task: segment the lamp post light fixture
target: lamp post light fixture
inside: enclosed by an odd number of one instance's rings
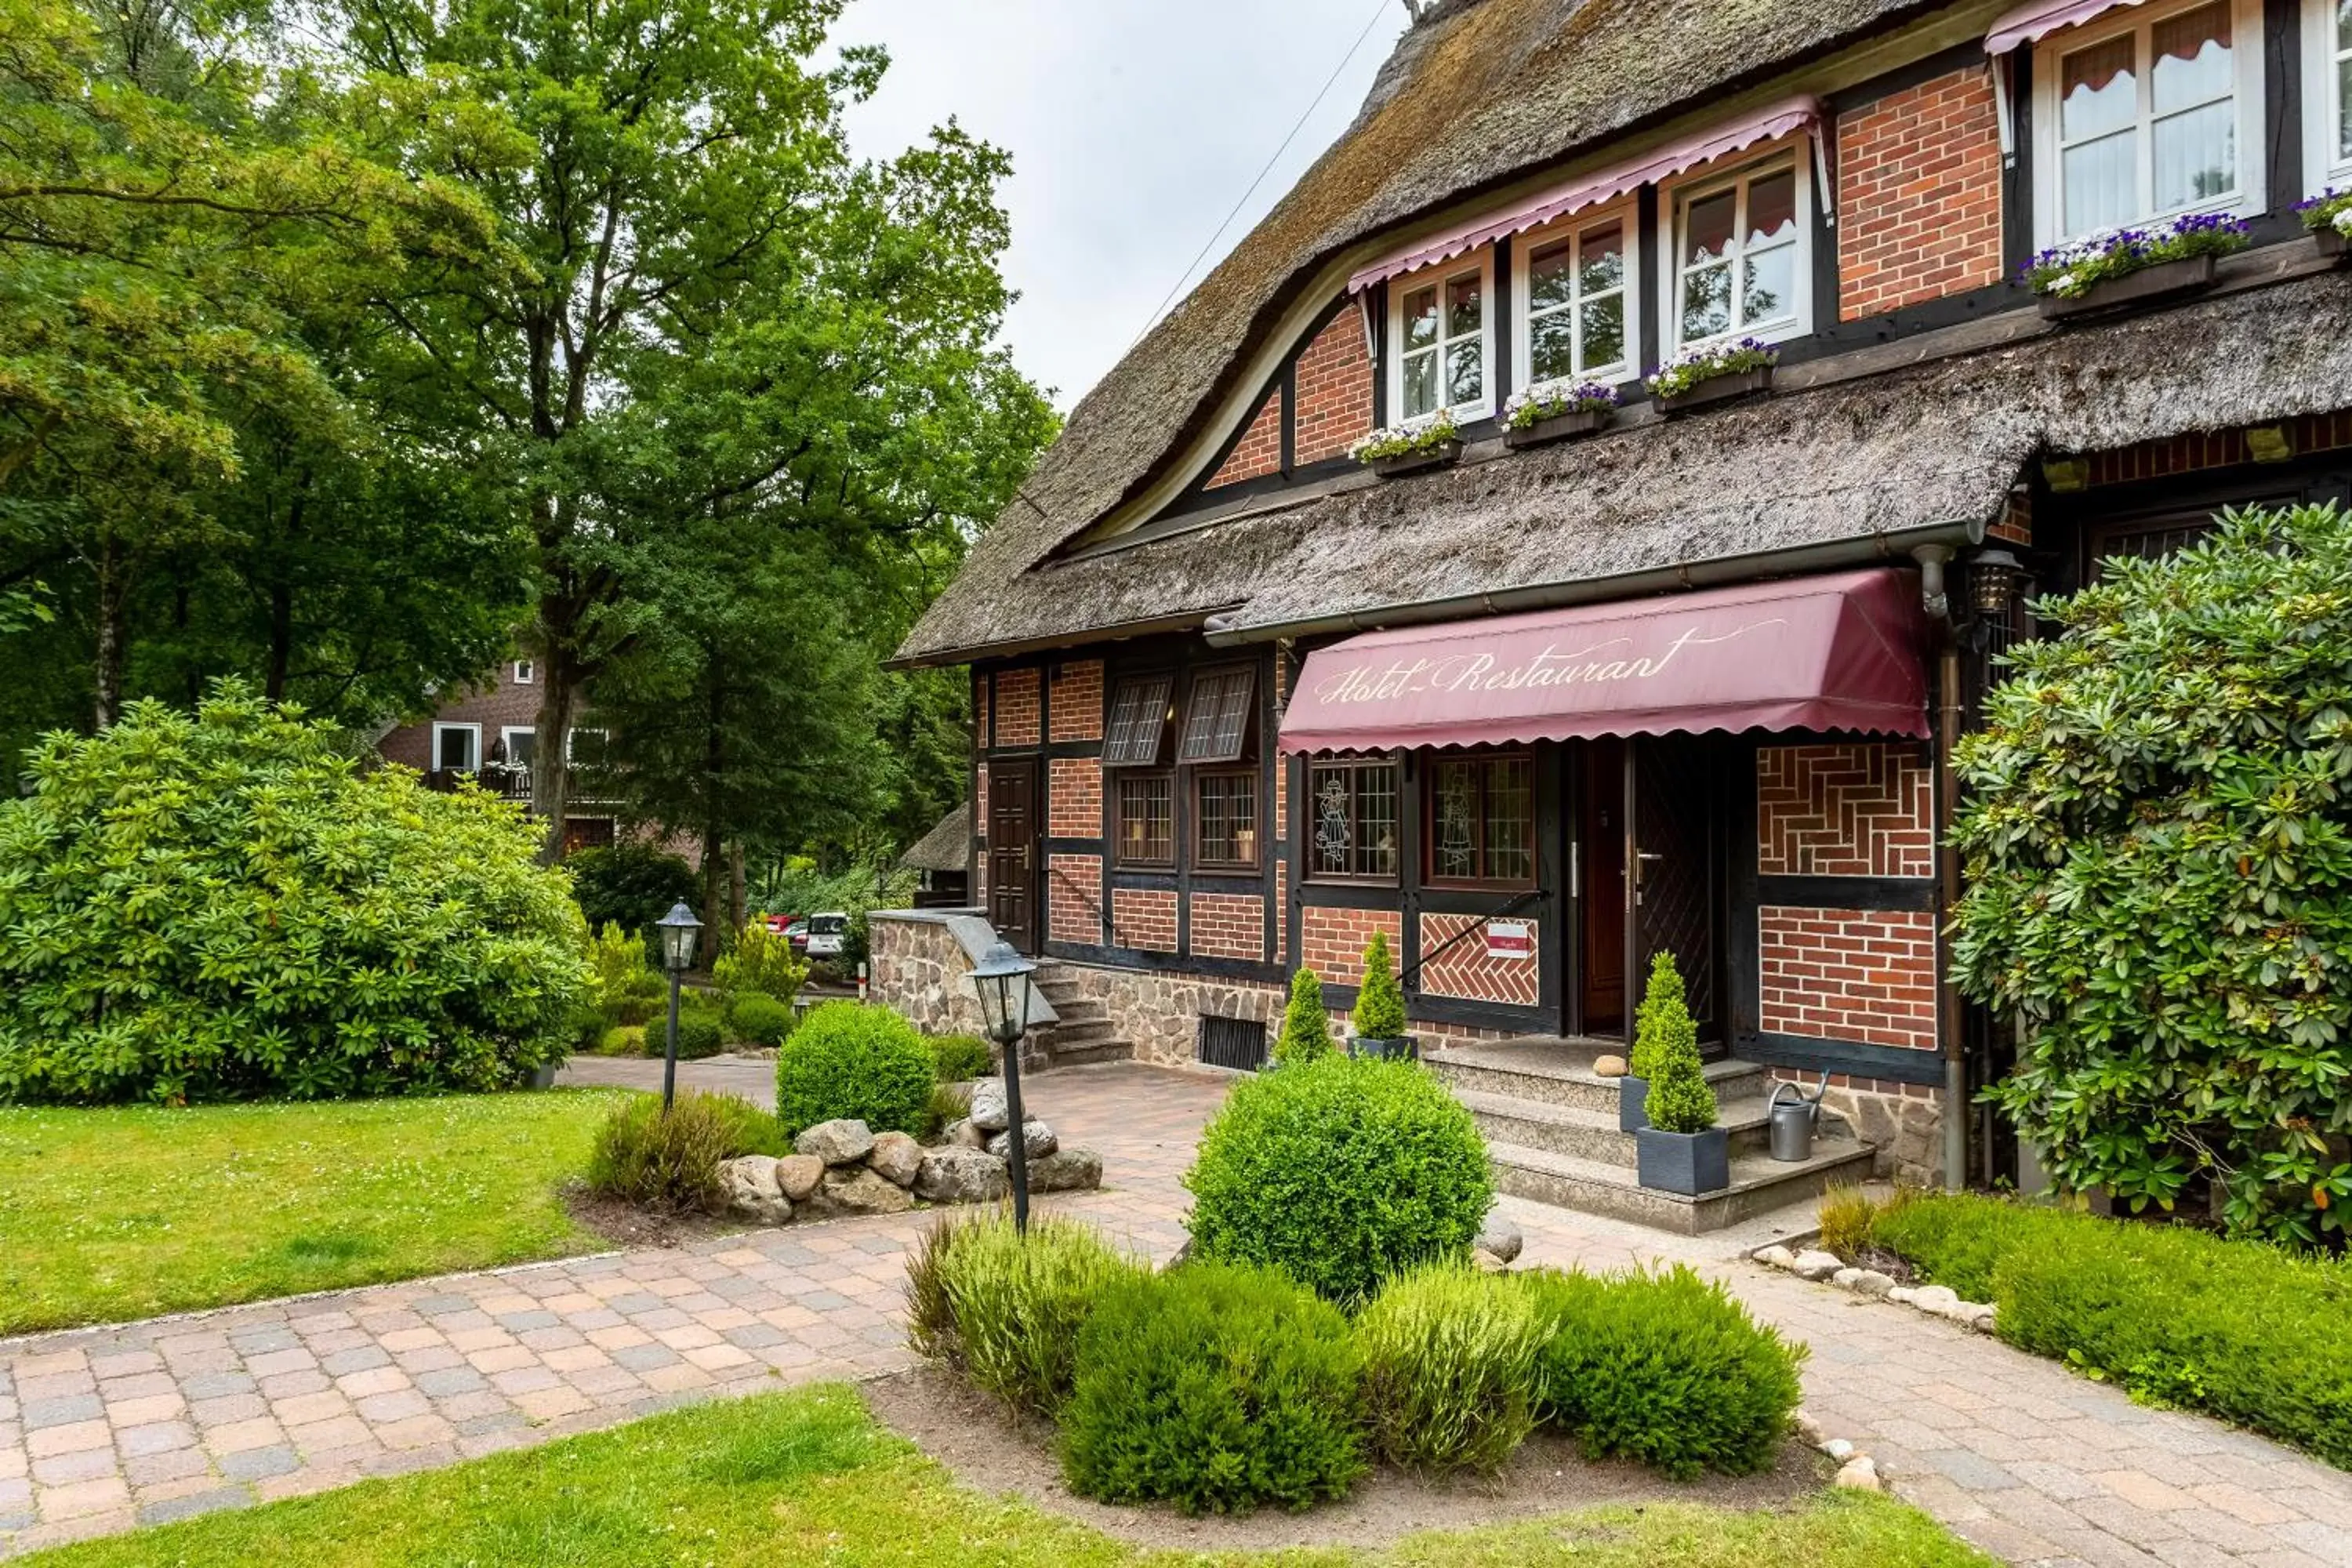
[[[1017,1233],[1025,1237],[1028,1208],[1026,1136],[1019,1079],[1020,1042],[1027,1031],[1036,965],[1014,951],[1009,944],[999,940],[971,972],[989,1035],[1000,1046],[1008,1117],[1008,1155]]]
[[[664,1113],[669,1110],[674,1101],[678,1036],[680,986],[683,975],[694,962],[701,923],[682,900],[656,923],[660,938],[662,962],[670,980],[663,1097]]]

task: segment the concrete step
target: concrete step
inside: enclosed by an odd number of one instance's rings
[[[1470,1110],[1483,1135],[1491,1142],[1511,1144],[1633,1169],[1636,1162],[1636,1142],[1633,1134],[1620,1131],[1614,1100],[1605,1111],[1456,1088],[1454,1096]],[[1718,1122],[1730,1130],[1730,1147],[1733,1156],[1769,1150],[1769,1121],[1763,1095],[1749,1095],[1738,1098],[1718,1097]],[[1817,1144],[1833,1134],[1826,1124]],[[1847,1136],[1842,1124],[1836,1125],[1833,1135]]]
[[[1591,1050],[1508,1042],[1455,1047],[1423,1054],[1423,1063],[1454,1089],[1583,1110],[1613,1117],[1618,1102],[1618,1080],[1591,1071]],[[1759,1098],[1765,1093],[1763,1069],[1756,1064],[1729,1058],[1707,1063],[1704,1072],[1721,1100]]]
[[[1869,1177],[1872,1152],[1866,1145],[1845,1141],[1816,1143],[1813,1159],[1800,1164],[1782,1164],[1761,1153],[1734,1154],[1728,1188],[1694,1197],[1641,1187],[1633,1168],[1510,1143],[1489,1142],[1488,1154],[1497,1190],[1518,1197],[1687,1235],[1706,1233],[1815,1197],[1832,1182],[1860,1183]]]
[[[1066,999],[1058,999],[1048,996],[1048,1001],[1052,1002],[1060,1022],[1065,1026],[1080,1023],[1102,1021],[1108,1016],[1105,1004],[1097,999],[1073,996]]]
[[[1066,1019],[1041,1033],[1050,1047],[1066,1047],[1090,1045],[1118,1037],[1117,1026],[1107,1018],[1098,1017],[1076,1022]]]
[[[1056,1045],[1049,1047],[1049,1065],[1052,1069],[1132,1059],[1133,1048],[1130,1043],[1123,1039],[1112,1039],[1068,1048]]]

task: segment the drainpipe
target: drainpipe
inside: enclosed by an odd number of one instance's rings
[[[1935,543],[1919,545],[1911,552],[1921,567],[1923,607],[1937,628],[1938,653],[1938,709],[1936,726],[1937,805],[1938,1004],[1937,1030],[1945,1064],[1945,1100],[1942,1127],[1946,1190],[1958,1192],[1965,1188],[1967,1166],[1967,1065],[1961,1027],[1962,1005],[1956,984],[1948,928],[1950,905],[1958,891],[1959,860],[1950,837],[1958,781],[1952,759],[1961,726],[1959,649],[1953,625],[1945,570],[1954,552],[1948,545]]]

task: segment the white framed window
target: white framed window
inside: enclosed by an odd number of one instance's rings
[[[433,727],[433,771],[477,773],[480,765],[481,745],[481,728],[478,724],[436,722]]]
[[[535,666],[533,661],[529,659],[514,660],[512,666],[512,677],[515,683],[525,685],[535,683]]]
[[[2037,45],[2034,64],[2035,215],[2037,237],[2043,246],[2192,212],[2258,213],[2264,205],[2263,162],[2262,0],[2205,0],[2202,4],[2134,6],[2091,24],[2055,32]]]
[[[1492,321],[1493,254],[1492,247],[1389,281],[1391,358],[1389,406],[1391,424],[1450,408],[1464,422],[1489,416],[1494,407]]]
[[[530,726],[504,726],[501,736],[506,760],[510,765],[526,768],[530,766],[535,757],[536,728]]]
[[[1618,382],[1635,375],[1639,337],[1635,214],[1631,203],[1611,209],[1579,214],[1524,235],[1516,244],[1513,264],[1515,342],[1514,362],[1521,388],[1564,378]]]
[[[1664,187],[1660,200],[1669,264],[1661,269],[1666,353],[1694,345],[1745,336],[1775,342],[1808,333],[1811,324],[1813,197],[1811,174],[1801,141],[1729,173],[1696,175]]]
[[[2326,190],[2352,188],[2352,0],[2305,0],[2305,195],[2317,196]]]

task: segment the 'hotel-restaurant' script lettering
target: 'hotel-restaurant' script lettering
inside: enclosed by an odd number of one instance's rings
[[[1612,650],[1622,650],[1633,639],[1623,636],[1564,652],[1552,643],[1530,656],[1504,664],[1491,652],[1472,652],[1394,662],[1384,668],[1363,664],[1336,673],[1317,684],[1314,694],[1319,702],[1335,704],[1378,703],[1427,692],[1463,693],[1511,690],[1648,679],[1664,671],[1686,647],[1704,647],[1726,643],[1764,626],[1786,624],[1778,618],[1749,623],[1714,637],[1687,628],[1654,656],[1605,658]]]

